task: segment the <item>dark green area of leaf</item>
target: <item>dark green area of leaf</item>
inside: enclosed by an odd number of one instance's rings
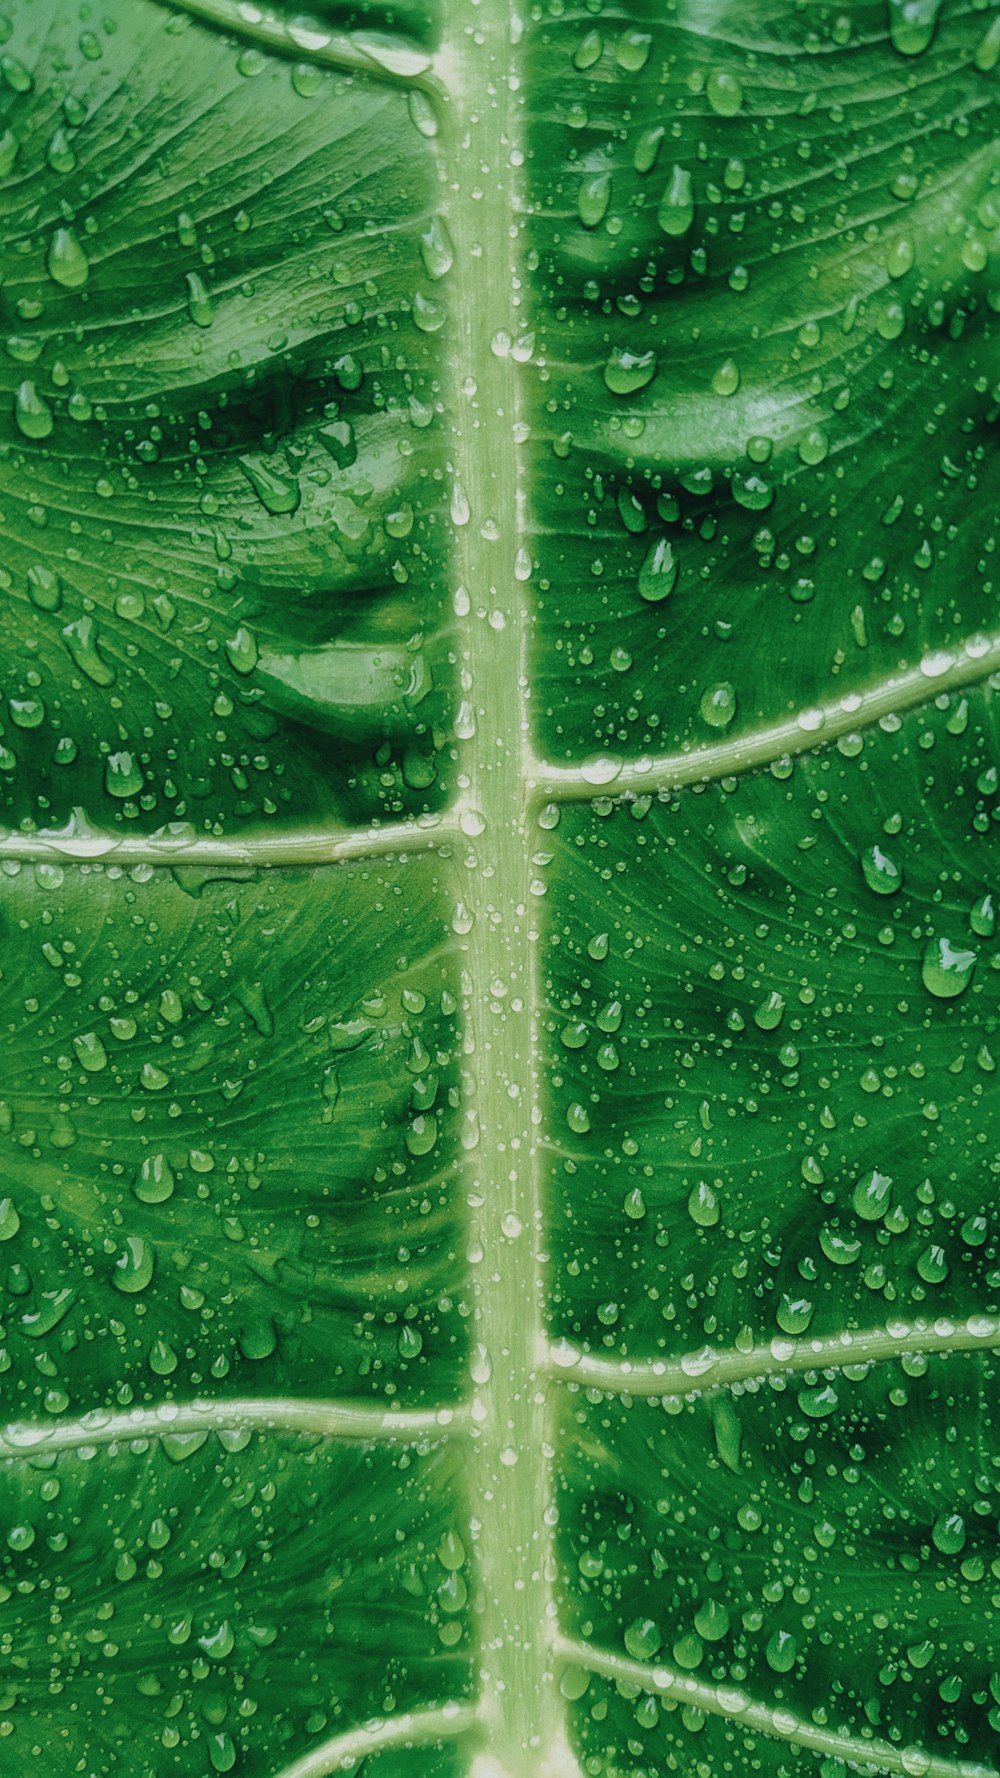
[[[447,1103],[455,1071],[452,997],[441,958],[436,865],[417,859],[403,866],[263,875],[236,882],[145,869],[26,867],[5,887],[3,1084],[0,1255],[5,1419],[191,1396],[391,1396],[402,1387],[408,1403],[449,1399],[463,1364],[461,1238]]]
[[[998,208],[995,77],[973,64],[991,20],[982,7],[945,0],[931,46],[918,59],[892,53],[885,0],[862,0],[848,7],[752,0],[706,8],[703,0],[632,8],[635,26],[572,8],[548,18],[532,37],[538,320],[549,448],[539,454],[535,515],[540,597],[534,697],[548,756],[567,759],[600,747],[631,754],[734,735],[821,698],[838,670],[860,684],[995,620],[996,458],[990,441],[997,410],[995,249]],[[621,353],[656,367],[636,381],[615,371]],[[655,573],[656,551],[669,543],[674,574]],[[710,694],[722,684],[734,694],[721,710]]]
[[[18,1721],[17,1735],[0,1743],[0,1771],[13,1773],[40,1757],[52,1773],[127,1771],[131,1778],[157,1778],[166,1770],[197,1778],[233,1769],[252,1778],[268,1778],[287,1761],[365,1719],[418,1706],[440,1686],[459,1696],[469,1683],[462,1649],[441,1644],[457,1619],[441,1609],[438,1594],[449,1573],[436,1552],[456,1523],[454,1460],[442,1449],[398,1453],[245,1433],[201,1433],[2,1465],[4,1536],[0,1572],[6,1645],[0,1711]]]
[[[115,3],[85,36],[73,6],[18,6],[6,50],[31,76],[0,86],[0,126],[13,158],[0,188],[6,271],[0,301],[7,350],[0,355],[0,487],[4,541],[0,569],[7,621],[0,742],[0,806],[11,824],[62,825],[76,805],[96,820],[150,830],[180,818],[200,829],[371,819],[434,806],[450,672],[443,644],[433,413],[437,349],[413,323],[412,298],[421,267],[416,236],[433,201],[433,166],[401,89],[324,71],[306,82],[287,61],[239,49],[157,5]]]
[[[563,814],[558,865],[573,907],[550,957],[552,1074],[563,1156],[553,1169],[555,1252],[553,1315],[559,1332],[635,1356],[884,1325],[886,1318],[996,1312],[1000,1299],[993,1095],[998,1052],[995,919],[976,914],[994,879],[995,699],[982,693],[944,697],[925,711],[765,772],[680,794],[669,804]],[[897,862],[904,882],[891,898],[870,888],[863,865],[872,845]],[[962,970],[938,968],[941,941],[970,960]]]
[[[979,1631],[996,1585],[997,1444],[995,1356],[966,1354],[781,1379],[666,1412],[652,1403],[575,1405],[567,1412],[561,1542],[575,1582],[575,1628],[606,1648],[644,1647],[697,1681],[738,1686],[820,1726],[926,1748],[957,1747],[962,1758],[989,1763],[999,1722],[997,1646]],[[711,1770],[745,1762],[769,1773],[817,1769],[816,1757],[707,1714],[695,1704],[652,1705],[648,1695],[628,1685],[624,1696],[594,1680],[577,1708],[582,1742],[589,1753],[612,1758],[626,1743],[644,1771],[667,1769],[674,1760],[706,1760]],[[734,1423],[729,1443],[719,1432],[720,1411]],[[827,1760],[827,1778],[844,1766]]]

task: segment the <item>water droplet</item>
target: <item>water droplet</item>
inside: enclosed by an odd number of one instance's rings
[[[253,635],[246,627],[240,625],[232,637],[226,639],[224,644],[227,656],[234,670],[243,675],[249,675],[258,663],[259,655],[256,641]]]
[[[603,786],[613,782],[620,774],[623,762],[617,755],[601,754],[585,758],[580,767],[580,774],[586,783],[596,786]]]
[[[863,852],[861,856],[861,866],[864,879],[868,887],[880,895],[890,895],[895,893],[901,888],[904,878],[903,868],[876,843]]]
[[[56,173],[67,174],[76,168],[76,156],[64,127],[59,124],[50,139],[46,152],[46,157],[49,165]]]
[[[776,1630],[768,1640],[765,1651],[765,1658],[773,1671],[781,1673],[790,1671],[795,1662],[797,1651],[797,1640],[791,1633],[783,1630]]]
[[[454,248],[446,224],[440,216],[433,216],[419,237],[419,249],[426,273],[433,281],[444,277],[454,264]]]
[[[62,585],[59,576],[51,569],[43,564],[35,564],[27,570],[28,591],[31,601],[38,609],[51,612],[59,609],[62,597]]]
[[[589,228],[597,227],[607,214],[611,195],[612,185],[611,173],[603,172],[585,177],[580,184],[578,195],[578,214],[583,225]]]
[[[406,1133],[406,1146],[410,1154],[417,1157],[427,1154],[435,1147],[438,1131],[437,1118],[430,1114],[420,1114],[413,1119]]]
[[[939,1284],[945,1281],[949,1274],[949,1269],[944,1251],[940,1245],[932,1244],[923,1250],[917,1261],[917,1272],[926,1283]]]
[[[705,1228],[713,1227],[719,1223],[721,1215],[717,1193],[707,1181],[699,1181],[692,1190],[688,1198],[687,1207],[691,1219],[700,1227]]]
[[[740,371],[734,359],[727,358],[714,374],[712,378],[712,386],[715,393],[723,397],[729,397],[736,393],[740,384]]]
[[[726,1635],[730,1626],[730,1613],[724,1605],[712,1598],[707,1598],[699,1607],[694,1620],[695,1628],[699,1636],[706,1641],[719,1641]]]
[[[978,936],[990,938],[994,936],[996,928],[996,909],[993,895],[986,893],[976,901],[971,909],[969,918],[971,930]]]
[[[785,1292],[782,1297],[776,1313],[776,1320],[779,1327],[788,1335],[797,1335],[803,1333],[810,1325],[814,1312],[814,1304],[807,1298],[793,1296]]]
[[[92,1074],[102,1072],[108,1064],[108,1056],[101,1038],[94,1032],[76,1035],[73,1040],[74,1049],[81,1067],[87,1072]]]
[[[674,164],[657,212],[657,221],[660,228],[668,236],[679,238],[686,234],[692,225],[694,217],[694,201],[690,171],[679,164]]]
[[[0,1200],[0,1242],[5,1242],[13,1238],[17,1233],[21,1225],[21,1219],[11,1197],[5,1197]]]
[[[946,937],[937,937],[926,946],[922,962],[922,982],[928,992],[939,999],[951,999],[961,994],[971,981],[979,955],[960,942],[956,943]]]
[[[893,46],[898,53],[908,56],[915,56],[922,53],[931,44],[942,0],[888,0],[890,37]]]
[[[743,101],[743,90],[739,81],[733,74],[715,67],[709,75],[706,87],[706,95],[712,109],[717,115],[729,117],[735,115],[740,111]]]
[[[74,229],[67,227],[59,227],[52,236],[47,255],[47,269],[54,281],[66,289],[77,290],[87,283],[90,270],[89,262]]]
[[[870,1222],[880,1222],[888,1210],[891,1196],[892,1178],[873,1168],[856,1183],[852,1196],[852,1204],[855,1212],[864,1220]]]
[[[591,30],[586,33],[573,56],[573,66],[580,71],[585,71],[593,66],[600,58],[603,52],[603,40],[599,32],[595,30]]]
[[[126,750],[111,753],[105,760],[104,776],[105,788],[110,795],[122,800],[134,797],[141,792],[144,782],[144,775],[141,766],[133,753]]]
[[[956,1510],[940,1515],[936,1520],[932,1529],[932,1539],[936,1547],[943,1555],[958,1555],[966,1544],[966,1529],[964,1519]]]
[[[419,1356],[423,1348],[423,1339],[418,1329],[408,1324],[404,1324],[397,1338],[397,1351],[400,1358],[404,1360],[411,1360]]]
[[[675,587],[679,572],[679,563],[669,538],[661,537],[650,544],[638,574],[638,592],[646,602],[657,603],[668,597]]]
[[[201,277],[195,271],[187,274],[186,280],[188,293],[187,306],[191,320],[200,327],[207,328],[211,326],[214,319],[214,308],[211,297]]]
[[[633,167],[637,173],[644,174],[652,170],[656,163],[665,134],[664,126],[658,125],[643,131],[637,141],[633,156]]]
[[[656,356],[652,350],[637,353],[626,348],[621,347],[613,349],[609,355],[604,371],[604,382],[612,393],[624,395],[636,392],[648,386],[657,374],[658,364]]]
[[[115,1265],[112,1275],[112,1282],[118,1290],[126,1294],[137,1294],[147,1287],[153,1276],[155,1255],[152,1245],[140,1236],[126,1237],[125,1246]]]
[[[14,397],[14,414],[17,426],[22,435],[31,439],[41,439],[49,436],[54,428],[54,417],[52,409],[38,391],[33,381],[25,380],[18,385]]]
[[[649,1618],[636,1618],[624,1632],[624,1645],[630,1656],[637,1660],[652,1660],[662,1645],[662,1636],[656,1622]]]
[[[175,1190],[175,1175],[166,1156],[159,1153],[144,1159],[132,1187],[133,1192],[137,1199],[146,1204],[156,1204],[168,1200]]]
[[[301,493],[297,477],[287,470],[283,470],[266,463],[255,463],[245,456],[239,459],[243,472],[261,503],[270,514],[277,516],[295,512],[300,504]]]
[[[712,728],[721,729],[727,727],[733,720],[736,714],[737,699],[734,687],[729,682],[720,682],[707,689],[702,696],[699,707],[702,719]]]
[[[411,119],[420,134],[426,138],[435,138],[438,132],[438,119],[430,98],[420,88],[412,87],[408,96],[408,108]]]
[[[786,1004],[784,997],[778,992],[772,990],[764,1001],[754,1011],[754,1023],[759,1029],[767,1031],[776,1029],[782,1021]]]

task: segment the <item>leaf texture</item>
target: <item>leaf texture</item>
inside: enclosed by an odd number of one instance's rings
[[[17,0],[0,26],[0,194],[4,247],[0,408],[0,931],[0,1286],[0,1776],[300,1778],[657,1778],[666,1773],[997,1778],[997,968],[996,348],[1000,14],[990,0],[681,0],[539,4],[243,5],[237,0]]]

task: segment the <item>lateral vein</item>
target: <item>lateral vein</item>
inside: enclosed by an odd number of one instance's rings
[[[928,1355],[1000,1348],[1000,1318],[974,1314],[966,1320],[890,1321],[887,1326],[809,1339],[775,1338],[766,1345],[754,1345],[746,1351],[704,1349],[675,1358],[645,1360],[607,1359],[585,1353],[568,1341],[554,1342],[548,1350],[551,1373],[571,1383],[616,1394],[644,1397],[699,1394],[760,1377],[871,1364],[910,1355]]]
[[[182,823],[148,835],[118,833],[92,827],[78,810],[64,828],[28,833],[0,830],[0,859],[28,862],[95,862],[127,865],[283,868],[332,864],[433,850],[456,839],[458,830],[449,817],[432,816],[365,829],[317,828],[240,837],[199,835]]]
[[[582,801],[605,797],[619,798],[672,790],[746,772],[820,747],[844,734],[870,726],[883,718],[919,707],[943,692],[980,683],[1000,668],[1000,632],[969,637],[956,646],[926,654],[919,663],[860,691],[850,692],[744,734],[712,745],[624,761],[616,756],[599,757],[576,766],[561,767],[540,761],[534,767],[533,795],[540,801]]]
[[[819,1726],[782,1707],[755,1702],[737,1687],[707,1684],[658,1662],[648,1665],[621,1655],[596,1649],[583,1642],[560,1637],[556,1650],[561,1659],[613,1680],[620,1680],[658,1696],[673,1699],[779,1740],[831,1757],[907,1778],[998,1778],[993,1768],[971,1762],[942,1758],[916,1747],[900,1747],[875,1737],[868,1739]]]
[[[473,1728],[478,1720],[474,1706],[450,1703],[443,1706],[377,1719],[332,1737],[275,1774],[275,1778],[325,1778],[329,1774],[349,1769],[373,1753],[390,1748],[411,1748],[455,1739]]]
[[[271,9],[243,0],[165,0],[172,8],[276,54],[310,61],[349,73],[356,72],[408,90],[414,85],[435,88],[437,83],[427,76],[433,60],[420,46],[396,33],[390,34],[339,31],[302,16],[288,20]]]
[[[218,1401],[162,1402],[151,1406],[119,1411],[95,1410],[71,1420],[43,1423],[35,1421],[11,1422],[0,1429],[0,1459],[174,1434],[251,1429],[266,1432],[295,1432],[359,1442],[416,1442],[424,1438],[452,1434],[465,1428],[468,1415],[463,1405],[434,1409],[386,1410],[371,1405],[341,1401],[292,1398],[265,1398]]]

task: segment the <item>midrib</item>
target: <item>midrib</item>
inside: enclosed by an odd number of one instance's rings
[[[548,1456],[541,1256],[544,1233],[535,1147],[538,1119],[535,1024],[538,998],[530,879],[529,784],[531,768],[525,659],[529,616],[526,600],[520,419],[522,366],[492,342],[524,331],[517,241],[519,104],[511,59],[519,28],[503,0],[460,12],[445,83],[450,91],[440,157],[456,263],[447,281],[452,469],[469,508],[468,522],[454,525],[451,570],[464,688],[476,728],[460,750],[460,817],[468,842],[458,848],[460,918],[468,1110],[478,1123],[463,1165],[471,1222],[469,1231],[474,1300],[473,1433],[468,1474],[476,1576],[477,1663],[483,1738],[477,1768],[484,1778],[534,1778],[546,1771],[568,1778],[572,1768],[553,1669],[551,1481]]]

